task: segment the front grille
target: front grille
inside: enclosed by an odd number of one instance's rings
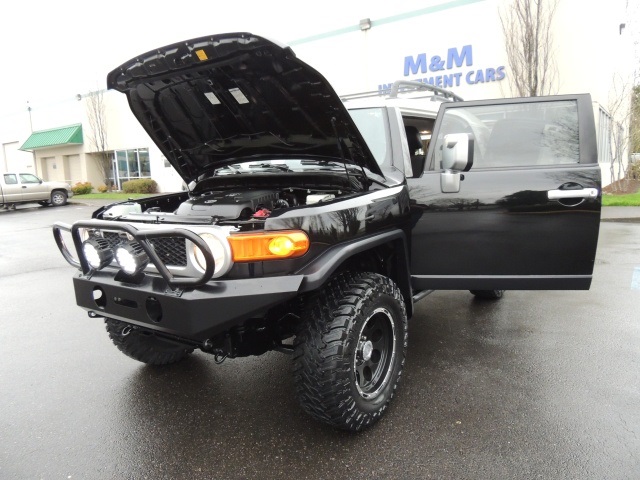
[[[182,267],[187,266],[186,239],[182,237],[161,237],[149,241],[164,264],[168,266],[177,266]]]
[[[102,236],[108,241],[111,248],[115,248],[118,245],[127,241],[126,233],[122,232],[106,231],[102,231]]]
[[[186,239],[182,237],[159,237],[148,241],[155,250],[158,255],[165,266],[187,267]],[[111,248],[114,248],[121,243],[127,242],[127,238],[125,232],[106,231],[102,231],[102,236],[108,241]]]

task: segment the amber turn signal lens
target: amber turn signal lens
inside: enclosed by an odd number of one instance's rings
[[[295,258],[303,255],[309,250],[309,240],[306,234],[301,231],[277,231],[273,232],[269,232],[229,235],[228,240],[231,246],[234,262],[248,262],[289,258]]]

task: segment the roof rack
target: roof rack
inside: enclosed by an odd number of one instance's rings
[[[390,89],[371,91],[344,95],[339,97],[344,101],[379,96],[385,96],[390,99],[396,99],[400,93],[411,93],[425,91],[432,94],[414,98],[421,98],[430,97],[435,100],[448,101],[464,101],[461,97],[448,90],[437,87],[430,84],[417,81],[398,80],[393,83]]]

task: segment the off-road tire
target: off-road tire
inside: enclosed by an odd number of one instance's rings
[[[51,192],[51,199],[50,201],[51,205],[56,206],[62,206],[66,204],[67,202],[67,193],[63,191],[59,190],[58,190]]]
[[[131,358],[150,365],[165,365],[175,363],[187,357],[194,349],[180,345],[157,336],[155,334],[137,329],[126,323],[111,319],[105,319],[106,329],[110,338],[116,347],[123,353]]]
[[[469,290],[476,298],[490,300],[497,300],[502,298],[505,290]]]
[[[392,280],[379,274],[346,272],[336,276],[320,291],[306,301],[302,321],[294,342],[293,372],[297,397],[303,409],[313,417],[332,426],[351,431],[359,431],[374,424],[385,412],[397,388],[405,361],[408,337],[406,308],[401,292]]]

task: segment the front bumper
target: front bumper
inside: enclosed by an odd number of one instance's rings
[[[165,279],[147,274],[140,284],[130,284],[115,280],[111,272],[95,272],[90,276],[79,273],[73,279],[77,305],[97,315],[111,318],[169,334],[198,341],[203,341],[238,324],[251,317],[263,314],[267,309],[296,296],[304,275],[249,279],[235,279],[227,281],[211,281],[200,287],[183,291],[169,288]]]
[[[168,227],[99,220],[78,221],[72,225],[57,223],[53,227],[54,238],[64,258],[81,271],[73,278],[77,304],[95,316],[111,318],[198,342],[202,342],[250,318],[261,316],[270,308],[296,296],[303,281],[304,275],[288,275],[269,277],[222,280],[212,279],[215,264],[211,251],[203,239],[192,230],[173,226]],[[81,233],[82,229],[103,229],[120,231],[140,244],[157,271],[126,275],[112,264],[97,271],[91,268],[83,252]],[[159,238],[183,238],[200,249],[205,259],[206,268],[195,276],[174,275],[160,257],[159,250],[152,242]],[[63,237],[64,232],[70,233],[76,256],[67,246]]]

